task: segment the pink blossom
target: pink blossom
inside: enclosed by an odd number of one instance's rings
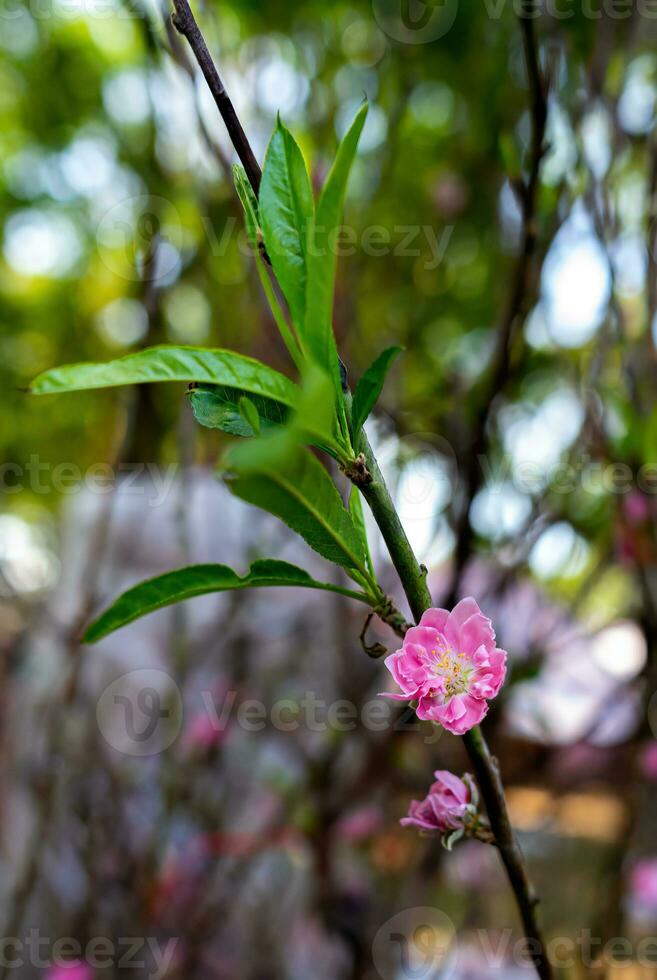
[[[467,816],[473,814],[475,807],[473,797],[471,777],[466,775],[463,780],[448,771],[436,771],[434,775],[435,781],[432,785],[426,798],[422,801],[415,800],[410,803],[408,816],[401,819],[402,826],[415,826],[422,830],[444,832],[461,828]]]
[[[441,723],[451,733],[462,735],[481,722],[488,710],[487,700],[496,696],[505,678],[507,653],[496,647],[491,621],[483,615],[476,601],[472,597],[461,600],[451,612],[437,608],[427,609],[418,625],[407,631],[401,650],[386,658],[385,664],[403,693],[384,695],[401,701],[418,700],[417,713],[419,718]]]
[[[630,886],[632,897],[639,905],[651,910],[657,910],[657,858],[647,858],[639,861],[632,868],[630,874]]]
[[[642,772],[647,779],[653,780],[657,780],[657,739],[647,745],[642,752],[640,762]]]
[[[46,980],[93,980],[94,976],[94,972],[90,966],[86,962],[79,960],[75,960],[50,967],[46,974]]]

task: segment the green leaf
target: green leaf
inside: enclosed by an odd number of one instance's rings
[[[360,536],[367,569],[374,578],[374,570],[367,534],[365,519],[360,492],[355,485],[352,485],[349,498],[349,511],[352,517],[353,522]]]
[[[276,428],[281,429],[284,425],[289,434],[281,444],[287,446],[303,443],[317,446],[338,459],[344,459],[348,452],[349,447],[342,444],[335,431],[336,427],[331,382],[324,373],[311,366],[306,372],[302,386],[297,389],[297,399],[293,413],[284,405],[272,400],[250,395],[246,401],[251,404],[252,410],[242,404],[244,393],[236,389],[207,385],[194,386],[189,392],[193,413],[198,422],[205,427],[218,429],[242,437],[253,437],[263,430],[263,435]],[[257,460],[262,450],[262,446],[260,442],[253,452]]]
[[[354,446],[356,445],[361,428],[371,412],[381,393],[386,375],[393,361],[403,348],[396,346],[392,346],[383,351],[367,370],[358,383],[354,396],[352,406],[352,433]]]
[[[274,400],[290,408],[295,405],[299,390],[287,377],[256,360],[227,350],[168,346],[163,345],[144,350],[104,363],[85,363],[62,366],[39,375],[29,389],[35,394],[59,393],[149,382],[183,381],[217,384]]]
[[[200,385],[189,390],[188,394],[194,416],[199,424],[208,428],[219,429],[233,435],[244,437],[252,437],[258,433],[242,416],[239,410],[239,400],[245,393],[241,390],[212,385]],[[249,399],[258,414],[260,430],[267,430],[284,424],[290,413],[289,409],[281,403],[250,394]]]
[[[284,430],[279,434],[253,442],[237,444],[231,447],[225,457],[228,487],[234,495],[279,517],[293,530],[304,538],[311,547],[325,558],[347,569],[366,573],[361,541],[350,514],[345,508],[335,485],[321,463],[306,449],[294,444],[294,433]]]
[[[338,149],[335,160],[326,180],[318,201],[313,236],[313,246],[308,256],[307,303],[305,325],[305,332],[309,349],[315,361],[329,373],[333,380],[338,398],[342,400],[342,393],[337,351],[332,327],[334,293],[337,261],[335,241],[335,234],[341,223],[347,183],[368,109],[367,103],[363,103]]]
[[[250,244],[254,249],[258,248],[260,226],[258,202],[245,171],[241,166],[236,164],[233,168],[233,177],[236,190],[242,204],[245,214],[245,220]]]
[[[266,155],[259,195],[259,213],[267,251],[289,307],[293,322],[297,329],[302,329],[305,322],[308,238],[314,215],[314,205],[311,185],[302,153],[296,142],[279,118]]]
[[[238,406],[240,414],[245,423],[249,426],[257,436],[260,432],[260,420],[258,412],[253,402],[244,395],[239,398]]]
[[[268,270],[265,266],[261,247],[264,243],[264,237],[260,228],[259,213],[259,205],[243,168],[235,164],[233,171],[235,186],[245,212],[245,219],[249,243],[253,249],[257,272],[281,336],[289,353],[297,368],[301,371],[304,365],[296,337],[287,322],[285,314],[272,287]]]
[[[264,558],[253,563],[247,575],[241,577],[228,566],[216,564],[195,565],[173,571],[141,583],[125,592],[98,618],[89,626],[84,637],[85,642],[93,643],[133,621],[156,610],[193,597],[210,593],[248,588],[285,586],[325,590],[335,592],[366,602],[368,598],[362,594],[327,583],[316,582],[306,571],[286,562]]]

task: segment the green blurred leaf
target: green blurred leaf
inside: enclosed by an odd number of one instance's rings
[[[321,463],[306,449],[294,444],[294,433],[282,432],[266,439],[231,446],[225,458],[228,487],[234,495],[277,516],[304,539],[314,550],[329,560],[347,569],[366,573],[366,568],[360,536],[349,513],[345,508],[335,485]]]
[[[227,350],[190,347],[158,346],[103,363],[85,363],[62,366],[45,372],[33,381],[30,389],[33,394],[59,393],[140,383],[176,381],[213,383],[271,399],[290,407],[296,403],[298,389],[287,377],[256,360]]]
[[[316,582],[306,571],[286,562],[264,558],[253,563],[248,573],[242,577],[228,566],[216,564],[210,564],[191,566],[167,573],[139,584],[125,592],[98,618],[90,626],[84,636],[85,643],[93,643],[131,622],[156,610],[196,596],[222,591],[262,587],[299,587],[332,591],[367,602],[365,595],[327,583]]]
[[[297,329],[302,329],[305,322],[308,238],[314,215],[314,205],[310,181],[303,156],[295,140],[279,119],[266,154],[259,196],[259,212],[266,248],[281,287],[288,303],[293,322]]]
[[[244,437],[252,437],[257,434],[253,427],[244,419],[239,410],[239,402],[244,393],[239,389],[210,385],[201,385],[188,391],[194,416],[199,424],[208,428],[219,429],[233,435]],[[249,399],[256,411],[259,418],[260,429],[270,429],[284,424],[289,415],[288,407],[278,402],[250,394]]]
[[[348,446],[342,445],[337,429],[337,423],[335,411],[335,401],[332,384],[328,374],[312,365],[306,369],[296,409],[289,426],[300,435],[300,441],[305,441],[324,449],[340,461],[350,451]]]
[[[352,405],[352,430],[354,445],[357,440],[363,425],[374,407],[381,393],[386,375],[393,361],[403,348],[396,346],[392,346],[383,351],[367,370],[358,383],[355,392]]]

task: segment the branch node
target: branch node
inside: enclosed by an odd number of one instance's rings
[[[372,476],[368,469],[364,454],[360,453],[355,459],[348,462],[342,468],[344,473],[355,486],[366,486],[372,482]]]

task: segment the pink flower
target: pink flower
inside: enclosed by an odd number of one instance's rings
[[[638,861],[632,868],[630,874],[630,886],[632,898],[640,905],[647,909],[657,910],[657,858],[648,858]]]
[[[95,974],[91,967],[84,961],[75,960],[50,967],[47,971],[46,976],[46,980],[93,980]]]
[[[642,772],[647,779],[653,780],[657,780],[657,740],[648,744],[642,752],[640,761]]]
[[[401,819],[401,826],[415,826],[424,831],[439,831],[444,832],[463,828],[466,817],[473,815],[476,810],[474,787],[470,776],[466,775],[463,780],[448,771],[436,771],[434,775],[435,781],[432,785],[426,798],[422,801],[415,800],[410,803],[408,816]]]
[[[484,616],[474,598],[465,598],[450,612],[437,608],[428,609],[423,615],[419,625],[408,629],[401,650],[386,658],[385,663],[403,693],[383,695],[399,700],[418,700],[417,713],[419,718],[441,723],[451,733],[462,735],[481,722],[488,710],[487,700],[496,697],[505,678],[507,653],[495,646],[495,635],[490,620]]]

